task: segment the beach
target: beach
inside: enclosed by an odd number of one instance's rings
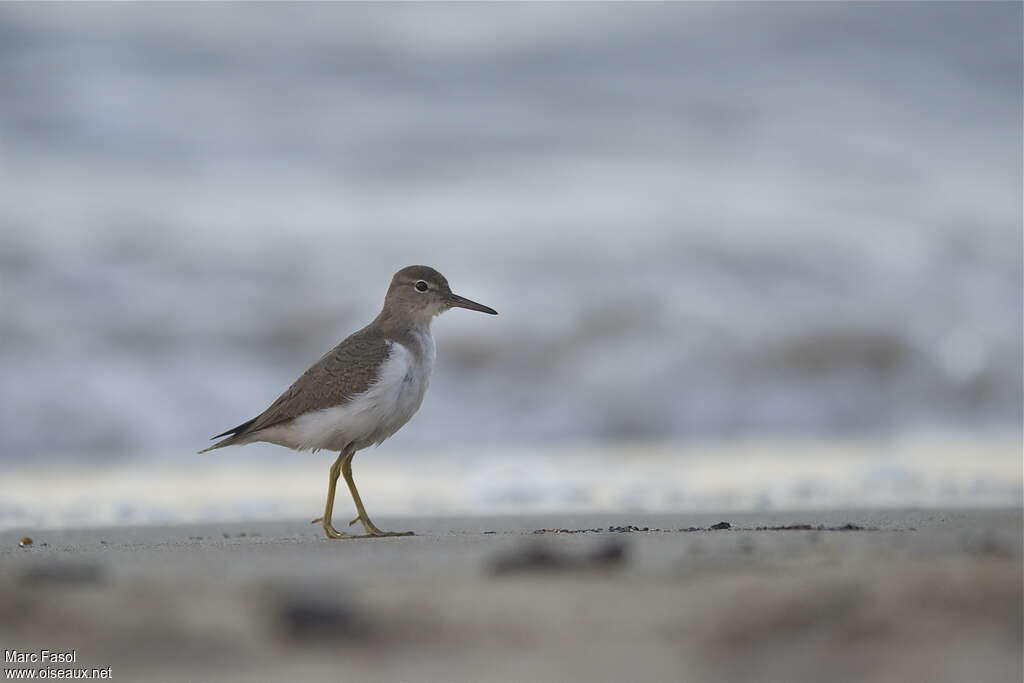
[[[49,667],[107,670],[112,681],[238,680],[447,681],[1016,681],[1021,679],[1022,520],[1020,508],[658,514],[564,515],[379,519],[380,527],[416,531],[412,537],[330,541],[306,521],[240,522],[177,526],[3,531],[0,535],[0,636],[6,649],[26,653],[74,651],[74,661]],[[48,665],[4,663],[7,670]]]

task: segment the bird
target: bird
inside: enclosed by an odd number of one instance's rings
[[[498,315],[494,309],[453,293],[446,278],[432,267],[416,265],[403,268],[392,277],[380,314],[366,326],[347,337],[312,365],[260,415],[211,438],[220,440],[199,453],[234,445],[266,442],[301,451],[331,450],[340,453],[329,471],[327,497],[323,516],[312,521],[320,522],[327,538],[340,539],[414,535],[410,532],[383,531],[369,519],[353,478],[351,462],[358,451],[383,442],[407,423],[418,410],[427,391],[437,350],[430,330],[433,318],[454,307]],[[361,521],[367,534],[359,536],[338,531],[332,524],[337,479],[343,474],[358,514],[348,525]]]

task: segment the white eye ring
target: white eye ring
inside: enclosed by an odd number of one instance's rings
[[[425,281],[419,280],[414,285],[416,290],[420,292],[424,292],[429,289],[429,285]]]

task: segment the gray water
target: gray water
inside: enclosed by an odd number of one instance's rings
[[[1021,4],[1011,3],[786,4],[656,4],[0,5],[0,458],[100,457],[195,451],[212,435],[257,414],[312,361],[375,315],[392,271],[422,262],[444,271],[456,291],[500,310],[497,319],[455,310],[434,323],[440,358],[422,411],[386,448],[593,442],[678,442],[692,439],[800,435],[835,438],[941,431],[1019,434],[1022,408]]]

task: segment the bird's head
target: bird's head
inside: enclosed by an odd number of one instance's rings
[[[384,309],[392,315],[407,317],[415,321],[425,321],[451,308],[458,307],[496,315],[498,311],[453,293],[446,278],[436,270],[427,266],[413,265],[402,269],[394,275],[385,299]]]

